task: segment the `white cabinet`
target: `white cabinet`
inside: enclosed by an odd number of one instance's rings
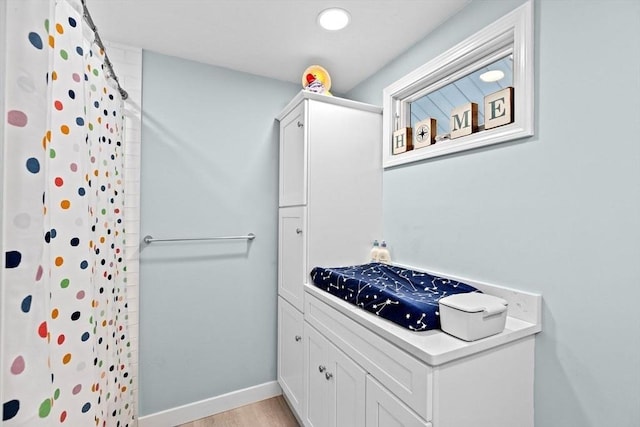
[[[278,291],[279,295],[287,300],[296,308],[302,312],[303,310],[303,284],[308,273],[307,271],[304,247],[305,236],[304,231],[305,207],[285,207],[279,209],[279,239],[278,262]]]
[[[305,286],[310,280],[309,271],[316,266],[342,266],[365,263],[373,240],[382,236],[381,109],[370,105],[301,91],[278,116],[280,124],[278,291],[278,380],[293,411],[306,427],[533,427],[533,398],[534,334],[540,331],[540,296],[513,296],[507,326],[502,334],[472,343],[462,342],[441,332],[413,333],[359,310],[313,286]],[[499,295],[510,296],[514,291],[495,290]]]
[[[323,335],[307,322],[304,322],[304,354],[305,366],[304,389],[304,424],[309,427],[429,427],[432,425],[422,419],[396,396],[382,385],[370,374]]]
[[[279,206],[288,206],[303,205],[306,201],[306,171],[304,131],[304,117],[303,119],[304,106],[300,103],[294,110],[289,113],[280,122],[280,147],[279,188]]]
[[[278,382],[288,398],[289,402],[296,413],[302,413],[303,403],[303,388],[304,382],[303,377],[304,355],[303,332],[303,324],[302,313],[297,310],[283,299],[278,297],[278,354],[282,357],[278,357]]]
[[[287,399],[300,419],[304,417],[296,380],[309,374],[298,361],[298,348],[292,344],[290,335],[303,328],[304,284],[310,282],[309,271],[316,266],[335,266],[359,264],[367,261],[373,240],[381,238],[382,222],[382,182],[381,147],[382,111],[380,107],[308,92],[300,92],[287,106],[277,118],[280,122],[279,163],[278,285],[279,305],[288,309],[279,309],[278,343],[278,380]],[[348,363],[333,351],[329,355],[336,368],[331,373],[334,379],[338,372],[345,380],[338,383],[317,371],[313,381],[320,381],[324,388],[329,384],[338,384],[331,393],[321,392],[321,399],[334,399],[335,405],[320,403],[321,408],[333,408],[331,413],[312,413],[313,425],[364,426],[364,411],[356,411],[356,418],[346,412],[346,408],[353,411],[351,404],[344,406],[348,400],[335,400],[335,395],[342,395],[348,387],[346,369]],[[361,369],[359,400],[364,404],[364,375]],[[312,393],[316,393],[316,387],[311,387]]]
[[[280,124],[278,291],[278,380],[285,396],[296,416],[307,427],[533,427],[533,396],[534,334],[540,331],[540,296],[512,295],[514,291],[494,290],[511,299],[509,316],[505,332],[474,343],[465,343],[441,332],[413,333],[359,310],[313,286],[305,286],[310,280],[309,271],[316,266],[342,266],[366,263],[373,240],[382,236],[381,108],[309,92],[300,92],[278,116]]]
[[[430,427],[432,423],[427,423],[415,414],[395,396],[378,383],[373,377],[369,375],[366,381],[366,427]]]
[[[359,264],[367,261],[373,240],[381,238],[382,222],[381,111],[378,107],[330,96],[301,92],[285,109],[278,118],[280,125],[279,205],[281,209],[297,206],[302,207],[300,233],[303,237],[302,260],[285,255],[280,257],[279,268],[289,268],[289,264],[302,263],[304,270],[304,280],[298,283],[300,290],[309,279],[309,270],[316,266],[335,266]],[[299,240],[291,239],[281,233],[280,245],[295,244],[295,249],[284,248],[284,254],[290,254],[299,247]],[[301,310],[296,301],[290,301]]]
[[[339,312],[308,293],[305,294],[305,321],[311,325],[350,357],[387,389],[397,396],[416,413],[426,420],[430,420],[432,416],[431,396],[433,388],[433,369],[415,358],[402,349],[381,337],[360,324],[349,319]],[[317,293],[331,299],[335,298],[321,290],[316,290]]]
[[[332,356],[323,356],[326,346],[338,352],[366,373],[365,399],[366,427],[515,427],[533,427],[533,415],[534,329],[525,335],[507,338],[509,332],[497,337],[494,345],[488,345],[492,338],[469,343],[463,342],[441,332],[416,333],[400,328],[370,314],[357,309],[327,293],[314,287],[306,287],[304,320],[305,362],[305,410],[315,410],[311,395],[327,399],[321,391],[322,382],[313,378],[313,368]],[[441,355],[463,349],[464,353],[456,358],[431,364],[407,352],[412,345],[415,353],[433,351],[429,356]],[[516,321],[508,326],[512,329],[525,322]],[[329,425],[313,423],[313,427]],[[361,404],[357,410],[362,411]]]
[[[327,407],[329,398],[328,397],[326,380],[324,376],[326,370],[327,360],[327,340],[306,326],[304,340],[305,377],[304,388],[305,392],[304,401],[304,422],[307,427],[322,427],[328,425],[328,414]]]
[[[357,364],[311,326],[305,322],[304,331],[305,349],[304,349],[306,365],[305,374],[305,398],[304,423],[310,427],[365,427],[365,410],[366,372]]]

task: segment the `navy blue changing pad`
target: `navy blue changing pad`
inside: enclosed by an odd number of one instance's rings
[[[468,284],[420,272],[379,263],[366,264],[346,267],[330,268],[314,267],[310,274],[314,285],[341,299],[413,331],[423,331],[440,328],[439,299],[452,294],[475,292],[482,292]]]

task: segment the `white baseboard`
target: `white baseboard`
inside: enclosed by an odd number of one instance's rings
[[[266,399],[277,396],[283,393],[277,381],[273,381],[251,387],[195,402],[152,414],[143,416],[138,419],[138,427],[168,427],[175,426],[213,415]]]

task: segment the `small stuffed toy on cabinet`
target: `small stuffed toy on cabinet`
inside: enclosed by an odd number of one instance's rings
[[[331,85],[331,79],[329,74],[326,69],[318,65],[312,65],[305,70],[302,77],[302,85],[305,90],[316,93],[328,95],[331,95],[330,91]]]

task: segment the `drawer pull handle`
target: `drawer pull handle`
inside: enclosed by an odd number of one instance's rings
[[[295,341],[297,342],[301,341],[302,337],[298,335],[295,336]]]
[[[321,365],[320,364],[318,368],[320,373],[323,373],[326,369],[326,367]]]
[[[297,126],[299,127],[303,127],[303,123],[299,121],[297,121]]]
[[[326,372],[325,375],[326,380],[330,380],[333,376],[333,374],[329,372]]]
[[[298,234],[302,234],[302,229],[300,228],[296,228],[296,233]]]

